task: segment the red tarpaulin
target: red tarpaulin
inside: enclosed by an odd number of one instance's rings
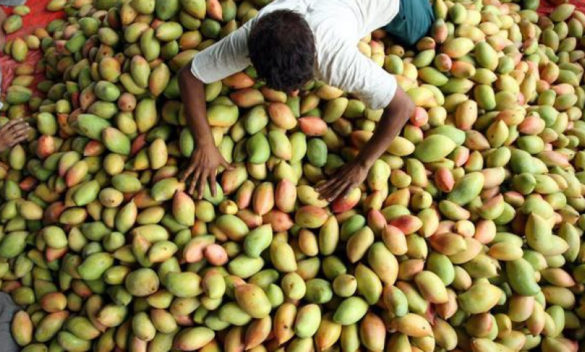
[[[31,12],[23,18],[23,28],[17,32],[8,36],[6,40],[10,40],[19,36],[24,36],[31,33],[35,28],[44,27],[53,20],[59,18],[65,18],[64,12],[51,12],[46,10],[46,4],[51,0],[29,0],[27,4],[30,8]],[[3,92],[9,85],[14,75],[14,69],[19,64],[6,55],[0,54],[0,66],[3,75],[2,90]],[[554,8],[554,2],[547,0],[540,0],[541,5],[538,11],[543,14],[549,14]],[[35,65],[42,56],[41,51],[37,50],[29,53],[26,62]],[[574,0],[570,2],[576,5],[581,11],[585,12],[585,0]],[[0,6],[8,16],[12,13],[12,8],[8,7]],[[41,75],[42,73],[36,73]]]
[[[553,11],[555,6],[554,1],[544,0],[540,0],[540,6],[538,10],[539,13],[544,14],[548,14]],[[574,1],[570,1],[570,3],[574,4],[580,11],[585,12],[585,0],[572,0]]]
[[[20,30],[7,36],[7,41],[11,40],[18,37],[23,37],[33,32],[37,28],[46,27],[52,20],[65,17],[64,12],[51,12],[46,10],[46,5],[51,0],[29,0],[26,5],[31,9],[30,13],[23,17],[23,26]],[[14,75],[14,69],[20,64],[11,59],[11,57],[0,53],[0,66],[3,78],[2,83],[2,91],[4,92],[9,85]],[[35,66],[42,56],[41,50],[30,51],[27,57],[26,62]],[[12,7],[0,6],[9,17],[12,13]],[[38,72],[37,75],[41,76],[42,72]]]

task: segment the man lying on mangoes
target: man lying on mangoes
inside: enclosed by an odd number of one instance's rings
[[[216,175],[219,167],[230,167],[214,143],[210,127],[206,119],[206,103],[204,97],[204,84],[215,82],[243,70],[252,64],[260,77],[272,89],[294,94],[309,81],[314,78],[348,92],[361,99],[371,109],[386,109],[373,136],[356,157],[344,166],[332,177],[317,188],[322,198],[331,201],[346,194],[364,181],[371,166],[385,151],[414,111],[415,105],[397,83],[395,77],[360,53],[357,47],[359,40],[378,28],[382,27],[397,40],[407,45],[413,45],[427,33],[434,20],[434,15],[428,0],[275,0],[262,9],[256,17],[222,40],[197,54],[190,65],[182,69],[179,80],[180,88],[189,126],[197,145],[192,155],[190,164],[183,176],[184,181],[190,179],[190,194],[197,190],[200,198],[208,181],[213,195],[216,191]]]

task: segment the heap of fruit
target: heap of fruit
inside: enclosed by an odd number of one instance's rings
[[[23,63],[6,95],[3,122],[24,116],[36,129],[27,144],[14,147],[2,157],[0,172],[0,287],[24,308],[13,320],[13,335],[24,351],[202,351],[206,352],[417,351],[515,351],[576,352],[585,334],[585,248],[581,237],[585,228],[585,91],[583,85],[585,15],[563,0],[548,17],[536,14],[537,1],[512,2],[500,0],[433,1],[436,20],[429,35],[412,48],[402,48],[378,30],[358,43],[359,51],[393,74],[418,107],[403,131],[371,169],[364,185],[328,205],[313,188],[356,154],[370,138],[382,114],[336,88],[319,82],[307,83],[302,99],[265,87],[252,68],[205,87],[209,121],[220,152],[235,168],[218,175],[220,187],[214,197],[207,186],[201,201],[188,194],[179,178],[196,144],[188,130],[176,74],[192,57],[255,16],[267,0],[52,0],[51,10],[65,9],[68,20],[58,20],[24,39],[14,39],[4,49],[17,60],[25,60],[28,49],[40,48],[45,56],[38,68]],[[44,71],[47,80],[34,85],[33,72]],[[15,16],[7,25],[12,31],[19,23]]]

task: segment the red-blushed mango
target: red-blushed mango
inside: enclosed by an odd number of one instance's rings
[[[217,244],[211,244],[204,248],[204,256],[207,261],[211,264],[217,266],[221,266],[226,264],[229,260],[228,255],[225,249],[221,246]]]
[[[149,78],[149,84],[148,84],[150,92],[153,96],[157,97],[163,93],[167,87],[170,81],[171,77],[171,72],[169,68],[165,63],[161,63],[153,70]]]
[[[274,196],[274,191],[273,184],[269,182],[265,182],[255,187],[252,201],[252,205],[254,212],[262,216],[269,212],[273,208],[275,203]]]
[[[131,150],[130,145],[130,141],[128,137],[123,133],[117,129],[112,127],[108,127],[103,130],[102,135],[102,141],[107,149],[114,153],[125,155],[129,155]]]
[[[182,257],[186,263],[196,263],[200,261],[204,258],[204,251],[206,247],[214,242],[214,238],[211,236],[197,236],[186,243],[184,247],[183,246]]]
[[[268,339],[272,329],[272,320],[270,316],[263,317],[265,318],[255,320],[247,327],[246,332],[244,338],[244,348],[247,350],[253,349],[261,344]]]
[[[466,61],[460,60],[456,60],[458,61],[454,61],[451,67],[450,73],[455,77],[460,78],[471,78],[475,76],[476,70],[475,65],[474,67],[472,63]]]
[[[181,224],[187,226],[193,226],[195,222],[195,203],[192,197],[186,193],[181,191],[177,191],[173,197],[172,210],[173,215],[176,220]]]
[[[270,313],[271,307],[269,300],[263,290],[258,286],[251,284],[245,284],[234,287],[234,295],[237,303],[244,311],[254,318],[259,319],[265,318]]]
[[[422,227],[422,223],[418,217],[411,215],[403,215],[390,219],[389,224],[401,230],[405,234],[411,234],[416,232]]]
[[[398,331],[408,336],[422,338],[422,337],[431,336],[433,332],[431,326],[427,320],[423,317],[417,314],[409,313],[405,315],[396,319],[395,324]]]
[[[474,49],[475,45],[472,40],[468,38],[461,37],[459,38],[455,38],[447,40],[442,46],[441,51],[446,54],[453,59],[461,58],[466,55],[472,50]]]
[[[239,72],[227,77],[222,80],[222,83],[232,89],[240,89],[249,88],[253,86],[255,82],[254,79],[244,72]]]
[[[281,211],[288,213],[293,212],[297,198],[297,189],[295,185],[290,181],[286,179],[282,179],[284,180],[279,181],[276,187],[274,194],[274,202],[276,207]]]
[[[342,213],[350,210],[356,206],[359,202],[362,193],[360,189],[356,187],[347,194],[337,198],[331,204],[331,210],[335,213]]]
[[[283,129],[287,130],[292,129],[297,126],[297,120],[294,115],[292,111],[288,105],[281,103],[270,103],[268,106],[268,113],[272,122],[277,126]]]
[[[327,210],[316,206],[307,205],[298,209],[295,214],[295,223],[299,226],[309,228],[319,228],[324,224],[328,217]]]
[[[120,62],[114,58],[106,57],[101,60],[99,64],[99,71],[101,78],[111,82],[117,82],[121,73],[121,69]]]
[[[24,311],[18,311],[14,316],[12,320],[11,327],[11,331],[15,342],[20,346],[25,346],[31,343],[33,338],[33,323],[28,313]]]
[[[433,249],[443,254],[448,255],[453,255],[458,253],[467,249],[467,245],[463,237],[457,234],[447,232],[445,233],[437,233],[430,237],[430,243]]]
[[[373,313],[367,313],[360,323],[360,338],[365,347],[371,350],[381,350],[385,347],[386,329],[385,325],[383,321],[380,317]]]
[[[305,135],[310,136],[323,136],[326,132],[328,127],[326,122],[322,118],[318,117],[309,116],[307,117],[303,117],[298,120],[300,129]]]
[[[332,317],[328,316],[324,316],[321,320],[320,326],[316,333],[314,338],[316,346],[320,350],[324,350],[334,345],[339,339],[341,335],[342,329],[341,324],[333,322]]]
[[[237,91],[231,94],[230,99],[239,107],[247,108],[255,106],[260,104],[264,102],[264,98],[262,94],[259,90],[252,88],[246,88]]]
[[[235,165],[231,170],[227,170],[222,173],[221,186],[225,195],[231,194],[235,191],[246,181],[247,177],[247,172],[245,167],[241,165]]]
[[[406,253],[408,249],[405,234],[401,230],[391,225],[387,225],[382,229],[381,236],[383,241],[385,245],[392,254],[397,255],[402,255]]]
[[[274,334],[276,339],[279,344],[282,344],[294,337],[294,331],[293,329],[295,317],[296,317],[297,309],[295,305],[289,302],[286,302],[278,308],[274,317],[273,328]]]
[[[204,327],[195,327],[191,328],[188,328],[182,331],[176,336],[174,340],[173,347],[181,351],[192,351],[197,350],[201,348],[210,342],[214,339],[215,335],[214,331],[208,328]]]
[[[434,64],[441,73],[450,72],[453,66],[453,60],[446,54],[442,53],[442,54],[437,55],[434,60]]]
[[[439,276],[434,273],[430,271],[422,271],[415,276],[414,280],[417,286],[423,297],[432,303],[437,304],[447,303],[448,299],[447,291],[445,285],[442,281]]]
[[[455,117],[456,127],[462,130],[469,130],[472,128],[478,117],[478,106],[476,102],[472,100],[466,100],[466,101],[458,105],[455,113]]]
[[[436,171],[434,176],[435,180],[435,185],[442,191],[448,193],[453,189],[455,182],[452,172],[446,167],[441,167]]]

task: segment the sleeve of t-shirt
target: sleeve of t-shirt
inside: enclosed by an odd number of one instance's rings
[[[329,84],[337,87],[354,95],[364,102],[370,109],[381,109],[387,107],[394,97],[397,87],[397,82],[394,76],[377,65],[370,59],[361,53],[356,47],[348,45],[342,45],[327,61],[324,66],[320,68],[322,78]]]
[[[226,37],[195,55],[191,64],[191,73],[205,84],[221,80],[246,68],[251,64],[248,53],[248,48],[247,41],[252,19],[241,27]]]

